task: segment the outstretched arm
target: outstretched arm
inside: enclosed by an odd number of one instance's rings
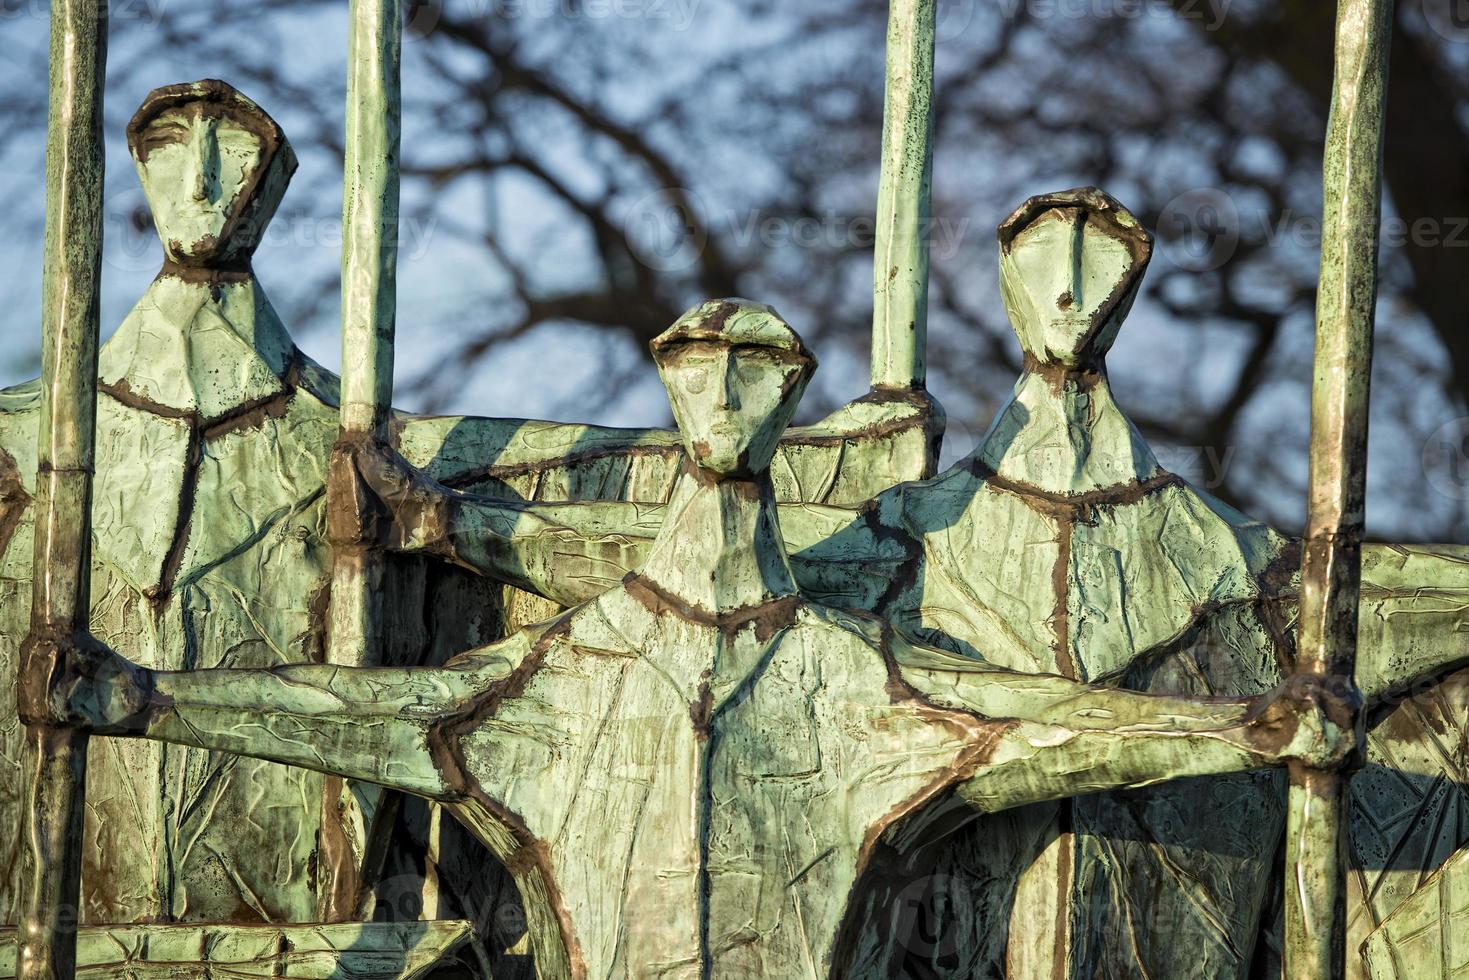
[[[516,419],[399,416],[398,433],[402,454],[437,480],[460,488],[482,490],[501,497],[500,487],[518,495],[570,500],[661,500],[676,476],[683,452],[677,433],[663,429],[628,429]],[[771,471],[779,499],[853,505],[896,483],[931,476],[937,462],[938,439],[943,427],[943,411],[921,390],[879,390],[860,397],[814,425],[790,427],[783,436]]]
[[[375,527],[356,527],[354,513],[334,514],[333,541],[374,542],[395,551],[427,554],[571,607],[597,597],[643,563],[663,522],[666,508],[663,504],[610,501],[548,502],[512,500],[459,492],[434,481],[384,445],[365,443],[340,449],[333,466],[354,466],[361,490],[378,505]],[[870,510],[791,502],[780,506],[783,537],[803,591],[814,598],[844,607],[871,608],[889,585],[896,568],[911,557],[902,543],[876,525],[877,515]]]
[[[491,695],[531,649],[528,634],[523,632],[488,647],[467,653],[440,668],[350,668],[327,665],[292,665],[266,669],[225,669],[171,672],[142,669],[105,649],[80,650],[67,656],[70,666],[55,713],[91,726],[98,734],[139,736],[206,749],[245,755],[373,783],[434,799],[460,799],[463,790],[437,750],[439,727],[471,709],[478,700]]]
[[[1085,685],[1058,676],[1015,673],[928,648],[906,646],[899,640],[895,654],[902,679],[930,702],[992,720],[975,754],[973,774],[960,786],[960,795],[983,811],[995,811],[1029,803],[1101,791],[1145,786],[1171,779],[1243,771],[1300,760],[1315,765],[1342,765],[1356,744],[1352,730],[1341,728],[1333,718],[1347,718],[1339,701],[1316,685],[1299,677],[1271,694],[1255,699],[1204,699],[1161,696]]]
[[[570,606],[602,594],[642,561],[662,522],[663,506],[618,502],[540,503],[475,495],[450,489],[411,466],[396,452],[372,441],[339,446],[333,453],[332,468],[349,470],[335,477],[358,487],[362,506],[329,512],[331,540],[335,543],[378,544],[391,550],[429,555]]]

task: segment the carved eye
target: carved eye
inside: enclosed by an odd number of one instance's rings
[[[217,131],[216,140],[221,151],[234,153],[243,156],[248,156],[260,151],[260,141],[254,134],[247,131],[233,128],[222,128]]]
[[[141,142],[144,148],[151,150],[164,146],[184,142],[187,138],[187,127],[180,123],[174,122],[161,122],[148,127],[145,131]]]

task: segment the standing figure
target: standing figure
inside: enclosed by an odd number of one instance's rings
[[[209,79],[155,89],[128,125],[128,141],[164,250],[164,267],[100,353],[92,630],[127,657],[156,668],[265,667],[321,660],[331,574],[324,485],[338,422],[338,380],[298,350],[252,269],[251,260],[297,166],[289,141],[265,110],[224,82]],[[91,750],[81,922],[309,923],[333,917],[344,881],[361,916],[371,915],[374,898],[365,813],[321,812],[317,774],[174,746],[104,741]],[[501,419],[398,416],[392,421],[395,444],[439,479],[502,493],[611,500],[635,493],[665,500],[683,452],[671,433]],[[935,449],[929,407],[914,400],[868,398],[787,439],[781,450],[781,488],[852,502],[928,467]],[[503,635],[505,619],[527,616],[500,584],[415,557],[393,556],[387,569],[387,644],[370,653],[374,663],[424,663]],[[0,684],[12,684],[29,617],[39,385],[33,382],[0,391]],[[481,925],[509,923],[506,946],[515,943],[514,917],[497,916],[499,895],[482,854],[460,853],[459,842],[434,838],[423,809],[407,806],[389,858],[416,846],[394,880],[412,891],[425,844],[444,864],[429,869],[437,894],[387,896],[396,915],[478,916]],[[14,764],[0,766],[0,920],[15,921],[20,774]],[[0,759],[16,759],[21,731],[12,702],[0,701]]]
[[[1095,687],[912,645],[879,619],[821,605],[800,595],[787,560],[767,468],[815,364],[798,337],[765,307],[743,306],[726,318],[686,317],[652,343],[688,455],[664,521],[641,569],[591,602],[436,668],[392,669],[292,666],[267,670],[151,671],[90,651],[69,651],[72,687],[59,693],[55,713],[110,734],[134,734],[314,768],[441,800],[517,875],[541,977],[819,977],[852,975],[851,957],[865,942],[848,918],[854,890],[888,829],[952,792],[981,812],[1171,778],[1247,770],[1297,759],[1339,766],[1355,742],[1333,722],[1337,705],[1309,684],[1290,687],[1291,696],[1226,699],[1170,698]]]
[[[1027,200],[999,229],[1002,295],[1026,357],[1014,394],[975,450],[936,479],[895,486],[856,510],[796,503],[779,507],[793,572],[803,592],[830,604],[875,611],[915,639],[1010,669],[1169,694],[1242,697],[1268,692],[1291,671],[1298,550],[1293,542],[1164,470],[1111,394],[1104,359],[1137,293],[1151,253],[1151,239],[1131,214],[1098,189],[1079,189]],[[1238,978],[1271,959],[1272,897],[1284,816],[1283,779],[1265,771],[1053,803],[970,821],[960,799],[904,825],[878,848],[879,869],[859,889],[857,966],[870,974],[1035,978],[1145,975]],[[408,469],[388,451],[360,456],[359,469],[396,520],[384,530],[391,547],[440,557],[567,603],[585,600],[645,560],[668,511],[650,504],[528,504],[455,494]],[[1453,637],[1466,627],[1463,550],[1368,546],[1365,556],[1360,682],[1372,698],[1464,663],[1466,654]],[[1357,778],[1393,786],[1394,813],[1380,816],[1359,799],[1359,858],[1376,878],[1420,801],[1428,806],[1442,780],[1405,781],[1374,766]],[[1414,764],[1454,770],[1417,726],[1391,744],[1413,743]],[[1381,899],[1365,920],[1390,913],[1394,904]],[[1383,877],[1397,890],[1406,873]]]

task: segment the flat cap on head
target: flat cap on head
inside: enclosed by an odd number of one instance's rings
[[[166,110],[198,102],[208,111],[227,116],[259,136],[263,146],[262,163],[269,164],[274,161],[283,166],[287,174],[294,172],[297,165],[296,157],[281,127],[262,107],[228,83],[218,79],[207,78],[196,81],[172,84],[154,89],[144,99],[127,126],[126,133],[131,154],[140,161],[147,158],[147,150],[141,141],[148,124]]]
[[[728,298],[704,302],[685,313],[669,328],[650,342],[650,349],[656,359],[682,344],[700,342],[746,347],[759,347],[777,351],[790,358],[806,364],[808,373],[816,368],[816,359],[793,328],[770,306],[739,298]]]
[[[1153,237],[1129,210],[1113,197],[1097,187],[1088,186],[1033,196],[1016,208],[997,228],[997,238],[1002,252],[1008,252],[1017,236],[1039,217],[1049,211],[1059,209],[1076,209],[1086,213],[1088,220],[1128,245],[1136,263],[1144,266],[1151,256]]]

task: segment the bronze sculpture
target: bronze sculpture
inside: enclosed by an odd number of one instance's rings
[[[882,621],[803,600],[788,569],[767,468],[814,364],[797,336],[767,308],[729,302],[715,318],[697,309],[653,342],[688,454],[664,524],[644,564],[619,586],[561,616],[433,668],[393,670],[306,666],[259,671],[150,672],[80,648],[65,671],[78,682],[55,708],[100,734],[137,734],[311,767],[441,800],[513,869],[530,914],[532,944],[541,976],[816,976],[854,972],[836,947],[849,896],[885,829],[949,790],[987,812],[1079,792],[1307,759],[1322,767],[1340,764],[1355,744],[1328,692],[1286,687],[1296,699],[1170,699],[1091,687],[910,645]]]
[[[1439,736],[1465,726],[1460,631],[1466,591],[1462,548],[1371,546],[1358,556],[1387,13],[1386,0],[1342,0],[1328,166],[1310,529],[1299,579],[1297,546],[1164,474],[1111,400],[1101,359],[1142,274],[1149,240],[1130,215],[1097,191],[1068,192],[1031,202],[1001,228],[1005,299],[1029,359],[1015,397],[971,459],[926,485],[940,419],[922,393],[927,190],[933,14],[930,0],[894,0],[875,289],[873,394],[781,447],[750,546],[746,534],[716,534],[730,552],[758,552],[758,576],[832,604],[869,609],[951,652],[892,655],[900,681],[1000,678],[981,658],[1022,669],[1014,684],[1057,688],[1050,670],[1125,688],[1252,695],[1296,669],[1307,672],[1267,717],[1287,730],[1298,706],[1329,704],[1335,733],[1371,722],[1365,770],[1355,776],[1350,876],[1343,869],[1346,786],[1339,749],[1312,752],[1292,765],[1283,938],[1271,923],[1269,867],[1286,812],[1270,776],[1227,777],[1070,801],[1011,820],[995,815],[950,836],[954,798],[890,827],[842,922],[838,961],[853,972],[1006,969],[1011,976],[1269,971],[1281,950],[1293,975],[1451,976],[1465,868],[1452,815],[1463,764]],[[75,2],[57,0],[49,174],[45,381],[0,395],[1,665],[17,662],[20,730],[0,723],[21,780],[0,782],[0,808],[26,826],[19,972],[28,978],[72,975],[65,905],[73,900],[87,796],[95,835],[115,797],[81,792],[91,721],[125,729],[172,715],[152,697],[129,697],[130,665],[98,654],[87,628],[130,653],[208,663],[257,654],[275,664],[322,647],[324,619],[303,597],[323,594],[328,536],[338,571],[361,550],[391,593],[438,618],[432,641],[383,619],[354,645],[344,629],[364,591],[334,595],[330,639],[356,662],[429,662],[552,610],[513,593],[503,616],[498,587],[415,557],[381,558],[378,547],[432,553],[567,604],[601,594],[662,540],[671,577],[700,566],[708,520],[680,544],[686,455],[672,435],[496,420],[389,418],[397,135],[397,3],[353,0],[345,298],[349,398],[338,414],[333,380],[298,356],[242,262],[285,183],[277,132],[218,82],[187,86],[140,118],[135,146],[167,249],[165,273],[102,359],[103,401],[95,407],[96,276],[101,28]],[[463,923],[395,931],[339,922],[370,909],[376,839],[392,798],[340,788],[303,793],[279,824],[312,838],[308,862],[326,860],[321,884],[270,895],[337,923],[253,927],[204,903],[255,889],[182,866],[204,928],[103,926],[87,932],[86,968],[151,971],[192,941],[198,967],[280,972],[286,946],[307,952],[288,967],[318,976],[337,968],[410,976],[470,933]],[[187,814],[191,757],[210,794],[249,763],[185,755],[181,783],[134,782],[122,747],[99,739],[93,782],[163,814]],[[882,929],[907,900],[925,894],[937,904],[981,896],[982,907],[951,909],[967,961]],[[1023,768],[1060,793],[1281,756],[1281,734],[1226,765],[1168,757],[1144,774],[1106,765],[1090,775]],[[770,311],[724,301],[690,314],[685,331],[771,321]],[[405,773],[415,753],[386,751],[346,773],[435,793]],[[87,620],[93,412],[99,410],[96,597]],[[174,713],[229,711],[208,676],[162,675],[190,692]],[[565,929],[542,918],[538,970],[571,968]],[[804,943],[808,968],[833,951],[832,896],[824,895],[823,931]],[[229,869],[222,808],[193,828]],[[291,724],[285,695],[245,706],[267,726]],[[764,739],[735,760],[799,750],[801,738]],[[239,674],[242,695],[276,677],[335,668]],[[713,578],[683,583],[716,606],[727,580]],[[583,916],[580,927],[607,957],[606,920]],[[263,778],[306,787],[314,777],[262,766]],[[250,484],[262,452],[286,479]],[[18,650],[27,590],[36,594],[30,641]],[[180,840],[166,820],[144,817],[142,833]],[[340,715],[392,730],[371,705]],[[235,748],[260,749],[239,732],[205,733]],[[93,845],[92,859],[118,872],[123,857]],[[769,830],[801,815],[776,812],[748,825]],[[273,535],[290,525],[301,553],[282,551]],[[716,441],[700,440],[688,458],[715,461]],[[1156,703],[1109,691],[1097,705]],[[1145,752],[1153,729],[1115,739]],[[813,891],[825,867],[786,882]],[[975,560],[996,540],[1009,549],[999,561]],[[714,970],[718,953],[701,936],[697,954]],[[370,439],[392,445],[424,472],[416,473]],[[1375,703],[1356,711],[1352,675]],[[786,562],[775,544],[778,523],[795,553]],[[158,451],[159,466],[138,466],[139,446]],[[802,699],[771,698],[771,720]],[[81,692],[78,717],[61,697],[70,686]],[[687,410],[679,420],[694,433],[704,416]]]

